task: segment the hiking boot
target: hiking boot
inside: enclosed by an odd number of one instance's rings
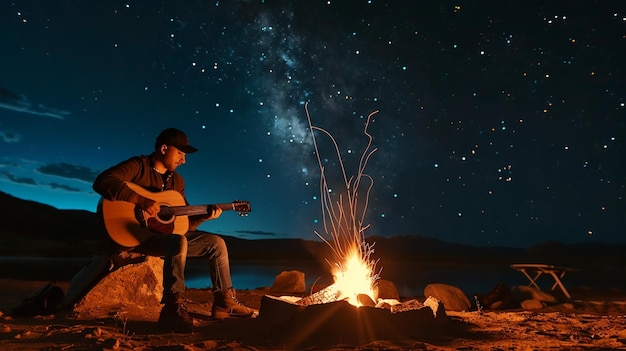
[[[214,301],[211,315],[213,319],[242,318],[253,318],[258,315],[258,311],[242,304],[236,299],[234,288],[231,288],[224,291],[214,291]]]
[[[158,326],[162,329],[168,331],[180,333],[191,333],[193,330],[193,318],[189,316],[186,306],[181,302],[170,302],[165,304],[160,314],[158,321]]]

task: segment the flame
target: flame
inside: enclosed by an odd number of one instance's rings
[[[363,294],[368,295],[375,303],[377,299],[377,295],[375,287],[377,275],[373,272],[373,264],[364,259],[357,248],[352,248],[346,258],[342,265],[336,266],[333,272],[335,288],[341,293],[341,299],[345,299],[353,305],[358,306],[362,305],[357,296]]]

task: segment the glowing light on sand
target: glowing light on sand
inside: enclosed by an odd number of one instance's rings
[[[368,140],[367,144],[362,153],[355,176],[347,176],[339,148],[336,141],[329,132],[312,124],[307,103],[305,108],[315,151],[320,169],[320,196],[324,230],[324,234],[314,233],[332,248],[334,258],[326,258],[331,267],[331,272],[334,278],[333,290],[337,291],[339,296],[338,300],[347,299],[352,305],[360,306],[358,295],[363,294],[369,296],[373,302],[377,302],[376,285],[380,275],[376,272],[376,261],[369,256],[374,252],[373,245],[365,241],[364,231],[370,226],[363,224],[368,203],[369,195],[373,186],[373,179],[364,172],[369,159],[376,149],[372,147],[372,136],[367,132],[371,119],[378,111],[371,113],[368,117],[363,131]],[[345,189],[330,189],[315,135],[315,131],[320,132],[328,138],[334,147]],[[363,197],[359,199],[359,190],[365,190]]]

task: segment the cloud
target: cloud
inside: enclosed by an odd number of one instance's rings
[[[0,130],[0,139],[1,139],[6,143],[10,143],[19,142],[21,139],[21,135],[15,132],[6,130]]]
[[[1,87],[0,88],[0,108],[40,116],[50,117],[58,119],[64,119],[70,112],[49,107],[47,107],[41,104],[34,104],[28,100],[25,96],[21,96],[14,93]]]
[[[54,182],[48,183],[48,185],[53,189],[61,189],[70,192],[81,192],[81,189],[67,185],[63,184],[59,184]]]
[[[52,175],[70,179],[76,179],[91,183],[93,182],[99,173],[98,171],[82,166],[78,165],[74,165],[66,163],[58,163],[56,164],[49,164],[38,167],[36,170],[42,174],[48,175]]]
[[[34,178],[28,177],[21,177],[6,171],[1,173],[7,179],[13,183],[22,185],[35,186],[41,185],[46,186],[54,190],[58,189],[63,190],[69,192],[73,192],[77,193],[82,191],[81,189],[70,185],[65,184],[61,184],[54,182],[42,183],[38,183]]]
[[[34,186],[44,190],[44,188],[55,191],[62,191],[72,193],[89,193],[91,189],[90,185],[99,172],[83,166],[64,163],[54,164],[46,164],[36,161],[16,158],[0,157],[0,180],[7,181],[18,185],[30,187]]]
[[[2,174],[6,175],[4,176],[12,182],[19,184],[30,185],[37,185],[36,181],[32,178],[28,177],[19,177],[5,171],[6,172],[2,172]]]
[[[276,233],[274,232],[258,231],[260,230],[255,231],[249,230],[239,230],[235,233],[241,234],[257,236],[262,236],[273,237],[280,236]]]

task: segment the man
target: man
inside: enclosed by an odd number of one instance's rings
[[[171,234],[154,234],[131,250],[135,253],[164,257],[163,281],[163,307],[157,324],[165,330],[180,332],[192,332],[193,320],[189,315],[183,301],[183,294],[185,289],[184,272],[187,257],[195,257],[202,256],[208,258],[210,275],[213,287],[214,299],[211,317],[219,319],[234,317],[253,317],[257,311],[237,302],[231,279],[227,247],[223,239],[216,235],[196,230],[202,222],[220,217],[222,210],[215,205],[206,215],[189,216],[189,230],[185,235]],[[135,156],[104,171],[98,176],[93,185],[93,189],[107,200],[131,202],[150,216],[155,216],[160,210],[159,203],[133,190],[127,183],[134,183],[151,192],[174,190],[182,194],[186,204],[184,179],[175,169],[186,162],[186,154],[195,153],[197,149],[189,144],[187,136],[181,130],[170,128],[162,131],[157,137],[153,152],[149,155]]]

